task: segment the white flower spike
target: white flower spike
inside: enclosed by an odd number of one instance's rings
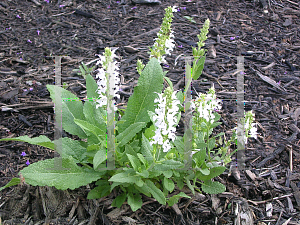
[[[97,65],[101,64],[102,68],[97,69],[98,73],[96,75],[98,87],[97,92],[99,95],[99,99],[96,100],[97,106],[96,104],[96,108],[104,106],[108,105],[107,104],[107,96],[106,94],[108,82],[108,75],[110,74],[112,75],[114,80],[114,84],[112,88],[114,89],[114,97],[120,98],[119,94],[115,94],[119,91],[120,80],[118,70],[119,70],[118,65],[113,59],[117,57],[115,54],[116,49],[112,50],[112,52],[110,48],[105,48],[105,52],[101,55],[97,55],[100,59],[98,60]],[[116,112],[117,108],[115,105],[115,110]]]
[[[155,99],[155,103],[158,103],[155,110],[155,114],[153,117],[153,121],[156,128],[155,134],[152,138],[153,140],[149,144],[158,144],[163,146],[163,152],[168,152],[172,147],[170,143],[170,140],[174,141],[176,137],[175,133],[176,129],[176,125],[178,124],[177,116],[179,109],[178,105],[180,102],[176,96],[176,92],[172,92],[171,88],[169,86],[162,95],[158,93],[158,98]]]

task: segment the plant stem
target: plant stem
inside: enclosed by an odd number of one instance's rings
[[[209,137],[209,133],[210,127],[208,127],[207,132],[207,144],[208,152],[209,162],[211,159],[210,152],[209,143],[209,139],[210,141]]]
[[[94,168],[90,166],[85,163],[79,163],[82,165],[90,169],[92,169]]]

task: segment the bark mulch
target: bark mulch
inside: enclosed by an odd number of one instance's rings
[[[226,192],[216,195],[198,194],[190,200],[183,199],[173,207],[162,206],[153,199],[144,197],[144,206],[134,213],[126,203],[119,210],[111,207],[113,193],[108,197],[97,200],[86,200],[87,194],[94,184],[74,190],[62,191],[47,187],[32,187],[25,184],[3,190],[0,194],[0,217],[3,224],[262,224],[300,224],[299,212],[300,202],[299,146],[300,128],[300,66],[300,2],[289,0],[247,1],[230,0],[226,1],[214,0],[204,1],[162,0],[160,4],[137,4],[128,0],[116,1],[84,0],[49,1],[39,0],[1,0],[0,8],[0,138],[28,135],[32,138],[43,134],[54,140],[54,118],[53,105],[46,88],[46,84],[54,84],[55,65],[53,56],[64,55],[62,62],[62,80],[70,91],[81,97],[85,97],[85,80],[74,71],[83,62],[90,67],[95,65],[95,54],[102,54],[105,47],[118,47],[117,53],[120,57],[120,72],[123,76],[121,97],[125,103],[137,82],[136,62],[138,58],[146,63],[149,57],[147,48],[152,45],[160,26],[164,13],[164,7],[178,5],[181,12],[176,12],[172,26],[175,33],[176,46],[171,57],[167,57],[168,65],[164,67],[177,90],[184,88],[184,55],[191,55],[191,46],[195,45],[204,21],[209,18],[211,22],[209,37],[205,44],[208,54],[203,74],[193,85],[194,91],[205,92],[214,84],[218,98],[223,99],[222,123],[217,130],[228,130],[236,127],[236,96],[237,56],[244,56],[245,80],[245,109],[254,111],[258,125],[258,139],[249,140],[245,151],[246,157],[246,171],[236,171],[234,160],[228,171],[215,179],[226,185]],[[54,157],[54,152],[48,149],[19,142],[0,142],[0,186],[5,186],[25,166],[28,159],[30,163]],[[196,23],[189,22],[184,16],[192,16]],[[26,157],[21,156],[21,152],[26,152]],[[64,135],[74,138],[65,132]]]

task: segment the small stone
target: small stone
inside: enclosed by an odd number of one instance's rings
[[[287,27],[288,26],[292,25],[292,19],[291,18],[287,18],[283,24],[283,26]]]

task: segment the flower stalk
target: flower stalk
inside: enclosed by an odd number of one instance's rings
[[[112,51],[110,48],[106,47],[103,55],[97,55],[100,59],[98,60],[97,65],[101,64],[102,68],[97,69],[98,73],[96,75],[98,87],[97,91],[99,95],[99,97],[96,102],[97,102],[97,108],[100,107],[104,106],[111,105],[111,102],[107,102],[109,101],[107,100],[112,101],[114,96],[115,97],[120,98],[119,94],[117,94],[120,81],[119,74],[118,69],[119,71],[118,64],[114,60],[114,58],[118,57],[115,55],[116,48]],[[118,107],[114,106],[114,111],[116,111]],[[109,90],[113,90],[113,92],[109,94]]]
[[[197,61],[200,57],[204,56],[204,55],[207,50],[201,48],[206,44],[204,43],[207,39],[207,35],[209,31],[208,30],[210,25],[210,21],[211,20],[207,19],[204,24],[199,35],[197,35],[199,41],[197,42],[198,48],[194,47],[192,47],[192,50],[195,61]]]
[[[155,126],[155,134],[152,138],[151,145],[156,144],[162,146],[163,152],[168,152],[172,148],[170,140],[174,141],[176,137],[175,133],[176,129],[176,125],[178,124],[178,113],[179,109],[178,105],[180,102],[176,96],[176,92],[173,92],[169,86],[162,94],[157,93],[159,97],[155,99],[155,103],[158,103],[154,113],[152,115],[152,120]],[[161,150],[161,147],[157,148]]]
[[[172,38],[174,38],[174,33],[171,28],[172,20],[173,16],[173,12],[176,12],[176,6],[172,6],[174,7],[169,7],[165,9],[165,15],[163,19],[163,22],[161,26],[160,30],[157,35],[159,37],[154,40],[156,40],[152,48],[150,48],[150,58],[154,57],[158,59],[160,63],[167,63],[164,56],[166,54],[171,56],[171,52],[175,46],[174,41]]]

